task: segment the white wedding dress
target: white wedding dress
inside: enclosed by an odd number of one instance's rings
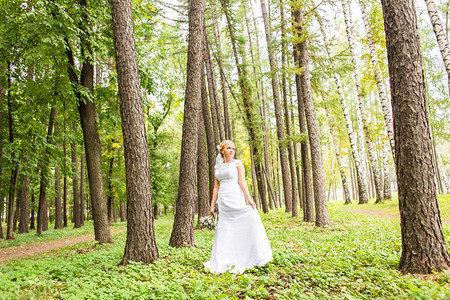
[[[210,261],[204,263],[205,267],[214,273],[223,273],[227,271],[231,273],[241,273],[256,266],[263,266],[273,259],[271,247],[262,222],[257,210],[246,204],[243,192],[238,182],[238,173],[236,165],[239,161],[233,159],[226,163],[219,162],[216,166],[215,175],[220,184],[217,202],[219,208],[218,223],[215,230],[215,236]]]

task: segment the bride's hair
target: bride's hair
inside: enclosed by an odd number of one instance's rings
[[[222,156],[223,158],[223,153],[224,149],[228,146],[236,147],[234,143],[230,140],[226,140],[222,141],[220,145],[219,152]]]

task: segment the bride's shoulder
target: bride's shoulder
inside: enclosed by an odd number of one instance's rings
[[[234,159],[236,166],[243,166],[243,165],[242,161],[238,159]]]

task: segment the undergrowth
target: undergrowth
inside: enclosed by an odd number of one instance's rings
[[[177,249],[168,246],[173,219],[170,215],[154,221],[160,258],[149,266],[134,262],[126,266],[118,266],[123,255],[126,233],[119,233],[114,236],[115,243],[111,245],[97,245],[93,242],[83,243],[55,251],[40,259],[20,259],[0,266],[0,299],[27,299],[31,298],[60,299],[450,299],[450,273],[443,273],[417,278],[410,275],[401,275],[397,269],[401,247],[399,221],[358,215],[343,211],[332,205],[330,211],[333,227],[323,229],[290,217],[281,210],[273,211],[266,215],[261,213],[274,253],[274,260],[264,267],[248,271],[244,274],[235,276],[230,274],[214,275],[205,270],[201,262],[208,261],[214,236],[214,231],[196,230],[196,247]],[[444,226],[446,240],[450,239],[449,226]]]

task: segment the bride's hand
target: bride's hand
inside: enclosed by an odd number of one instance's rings
[[[256,209],[256,206],[255,201],[254,203],[251,199],[249,202],[249,205],[251,205],[253,209]]]
[[[213,214],[214,218],[215,216],[214,207],[211,207],[210,210],[210,214]]]

